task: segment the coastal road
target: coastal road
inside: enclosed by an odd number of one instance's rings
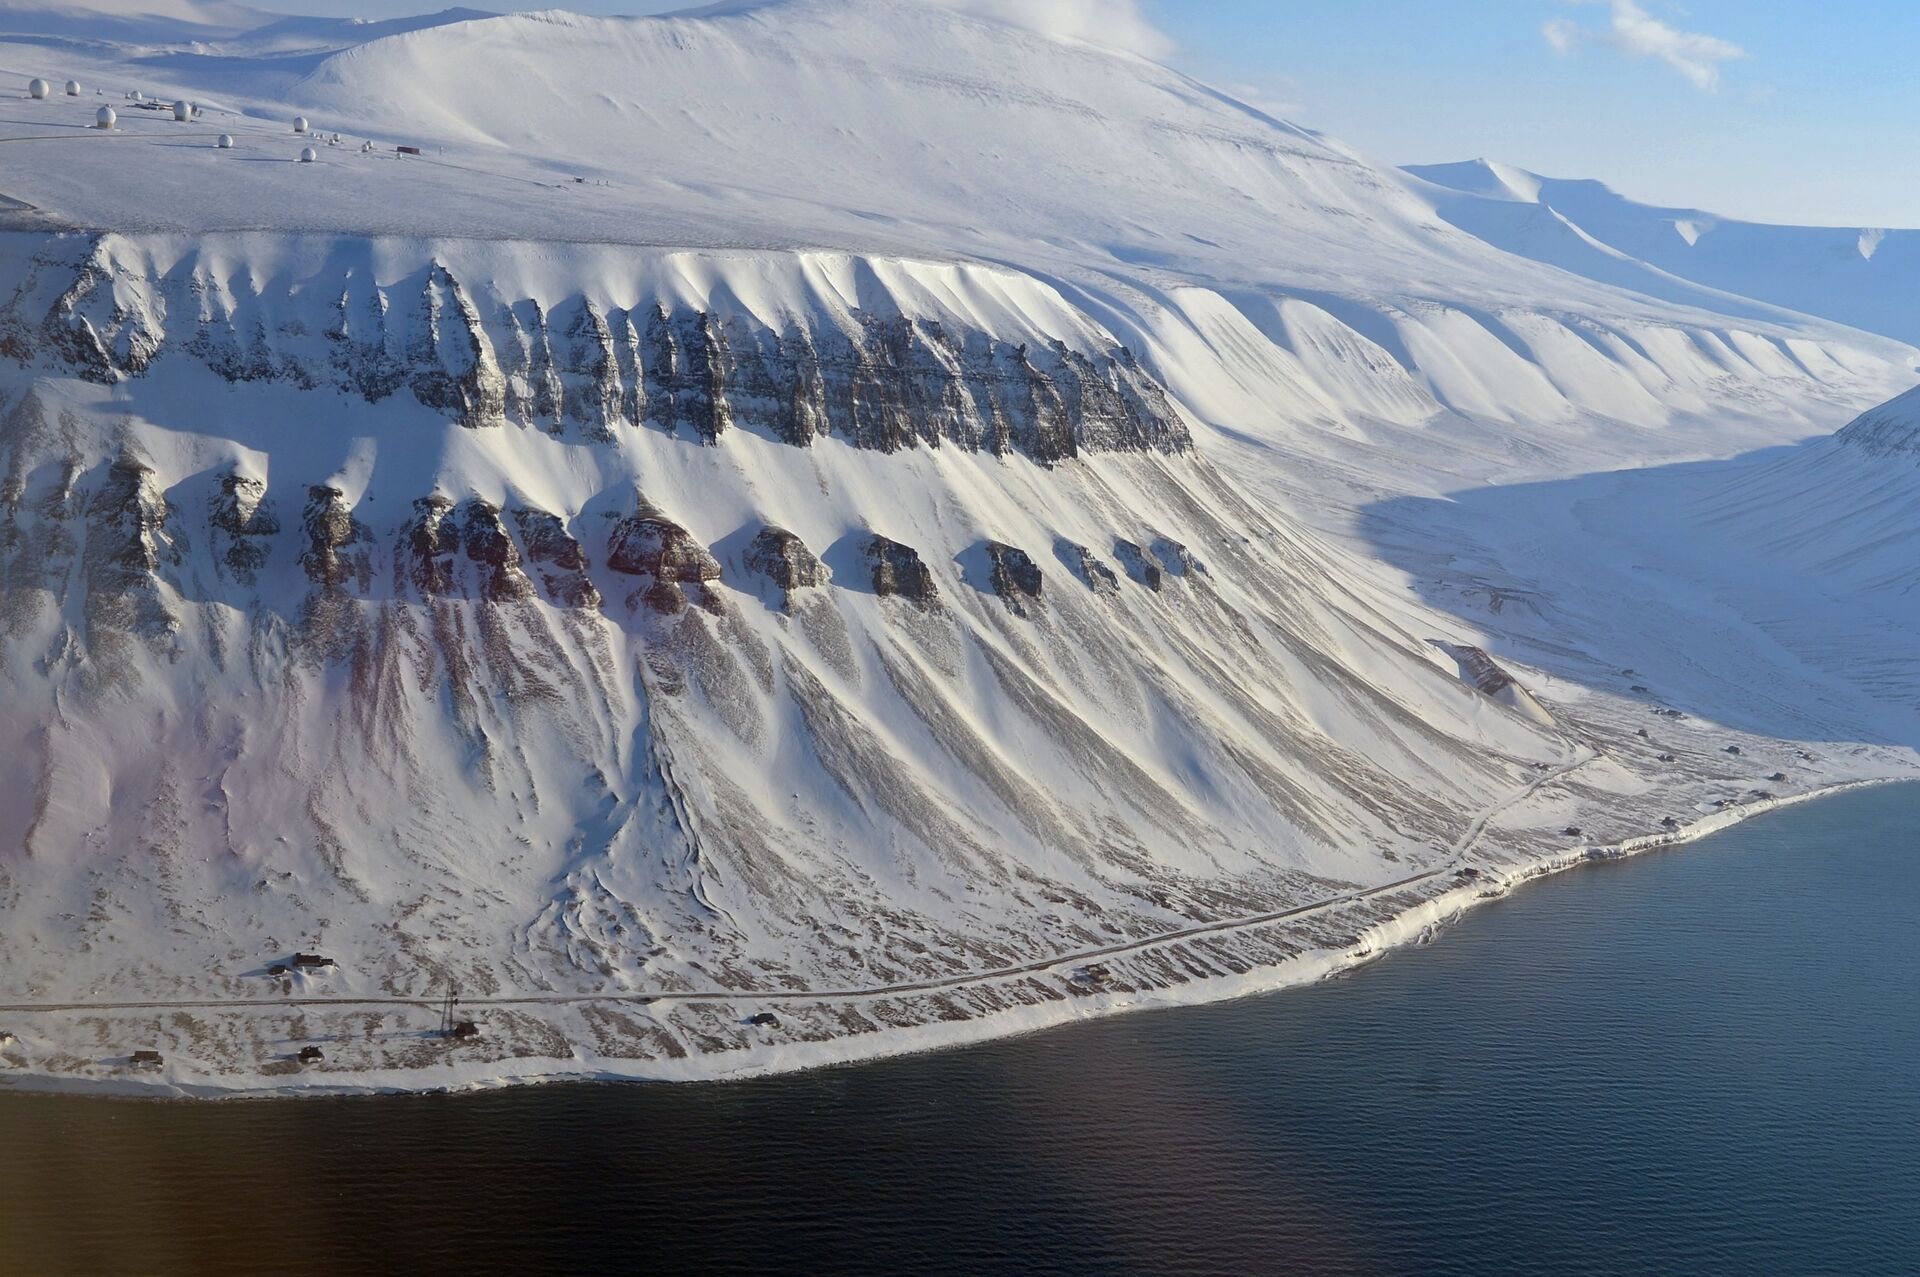
[[[638,1005],[664,1002],[718,1002],[741,1001],[786,1003],[861,1000],[938,991],[1018,977],[1133,954],[1203,936],[1231,933],[1310,915],[1413,887],[1458,872],[1494,817],[1600,756],[1590,749],[1572,761],[1540,773],[1519,789],[1477,814],[1440,865],[1400,879],[1284,909],[1224,919],[999,968],[881,986],[829,990],[749,989],[530,995],[461,998],[462,1006],[558,1005],[608,1003]],[[364,996],[198,999],[166,1001],[84,1001],[0,1003],[0,1013],[199,1009],[236,1009],[323,1006],[438,1006],[438,995],[406,996]]]

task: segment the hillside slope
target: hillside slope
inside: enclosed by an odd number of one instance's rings
[[[1435,188],[1434,206],[1449,223],[1507,251],[1656,296],[1723,309],[1740,299],[1821,317],[1910,343],[1920,342],[1920,311],[1911,300],[1920,283],[1920,231],[1888,228],[1806,227],[1752,223],[1695,209],[1654,207],[1627,199],[1597,181],[1548,178],[1491,161],[1409,166],[1405,171]]]
[[[7,111],[0,301],[0,740],[21,782],[0,792],[0,1005],[34,1019],[15,1064],[28,1074],[127,1083],[122,1046],[161,1040],[182,1088],[438,1084],[585,1073],[688,1078],[861,1055],[1300,979],[1361,959],[1580,845],[1721,815],[1799,750],[1765,718],[1652,720],[1641,693],[1589,680],[1619,634],[1554,633],[1513,662],[1497,625],[1420,594],[1424,580],[1369,539],[1379,501],[1735,452],[1816,435],[1912,382],[1912,347],[1816,318],[1702,292],[1661,299],[1510,254],[1445,224],[1427,188],[1153,62],[906,0],[764,0],[662,19],[450,15],[335,51],[325,22],[228,33],[218,45],[0,44],[8,63],[95,88]],[[1906,769],[1906,742],[1890,737],[1794,769],[1796,790]],[[451,987],[491,1004],[484,1039],[449,1052],[419,1010]],[[1451,572],[1484,576],[1471,529],[1436,518],[1399,526]],[[288,1048],[323,1034],[328,1068],[301,1075]],[[120,104],[117,128],[89,127],[100,101]]]

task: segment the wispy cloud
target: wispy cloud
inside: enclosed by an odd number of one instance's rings
[[[1555,18],[1544,25],[1543,34],[1550,48],[1564,56],[1587,44],[1608,47],[1632,57],[1652,58],[1667,64],[1704,92],[1717,92],[1721,82],[1720,64],[1749,56],[1741,46],[1712,35],[1682,31],[1649,13],[1634,0],[1570,0],[1575,3],[1607,3],[1610,13],[1606,27],[1585,26],[1568,18]]]

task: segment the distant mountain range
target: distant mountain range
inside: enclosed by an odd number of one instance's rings
[[[1425,184],[1444,220],[1499,248],[1597,280],[1687,304],[1736,309],[1738,297],[1832,320],[1911,343],[1920,340],[1920,230],[1789,226],[1741,221],[1694,209],[1656,207],[1630,201],[1599,181],[1547,178],[1490,160],[1408,167],[1404,170]]]

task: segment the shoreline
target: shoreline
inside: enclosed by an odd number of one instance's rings
[[[558,1058],[486,1060],[451,1069],[455,1076],[422,1084],[419,1069],[371,1069],[351,1080],[275,1081],[268,1085],[85,1077],[23,1068],[0,1073],[0,1092],[128,1100],[257,1100],[409,1094],[465,1094],[534,1084],[599,1082],[716,1083],[876,1061],[979,1044],[1119,1014],[1207,1005],[1309,985],[1358,968],[1391,951],[1420,943],[1483,902],[1504,898],[1521,885],[1595,862],[1618,860],[1693,842],[1772,812],[1858,790],[1913,781],[1914,777],[1886,776],[1849,780],[1717,811],[1677,829],[1566,849],[1504,870],[1478,866],[1480,874],[1360,929],[1354,945],[1308,950],[1281,962],[1155,989],[1073,997],[986,1015],[751,1049],[640,1062],[623,1069],[610,1059]],[[1469,856],[1421,875],[1273,914],[1209,924],[1117,945],[1099,956],[1129,957],[1197,935],[1234,935],[1353,905],[1458,871]],[[679,994],[677,1000],[702,1003],[801,1004],[885,999],[888,990],[823,992]],[[1027,972],[1049,973],[1086,961],[1091,954],[1070,954],[1002,971],[929,982],[937,990],[1015,980]],[[578,995],[577,1001],[646,1003],[650,995]],[[310,999],[305,1005],[372,1006],[381,999]],[[82,1004],[13,1013],[45,1014],[110,1008]],[[427,1006],[431,999],[392,999],[389,1004]],[[166,1008],[166,1004],[142,1002],[126,1008]],[[217,1004],[244,1013],[245,1004]]]

